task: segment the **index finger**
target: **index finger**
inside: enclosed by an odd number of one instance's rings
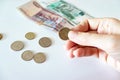
[[[72,30],[77,31],[85,32],[90,31],[95,31],[99,28],[97,27],[104,26],[102,25],[106,22],[107,18],[96,18],[92,19],[87,19],[83,20],[80,24],[73,28]]]

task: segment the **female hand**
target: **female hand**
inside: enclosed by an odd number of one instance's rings
[[[104,60],[105,61],[109,64],[116,68],[118,70],[120,70],[120,20],[113,18],[101,18],[99,19],[89,19],[85,20],[82,22],[77,26],[71,30],[68,34],[69,40],[67,41],[65,46],[69,53],[69,55],[71,58],[78,57],[89,56],[94,55],[100,59]]]

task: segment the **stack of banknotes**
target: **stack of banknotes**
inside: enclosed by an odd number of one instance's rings
[[[59,31],[61,28],[66,27],[70,28],[74,27],[74,26],[79,24],[83,19],[92,18],[91,16],[90,16],[85,12],[79,9],[75,6],[69,3],[62,0],[56,0],[48,2],[43,2],[41,3],[34,0],[33,0],[29,2],[24,4],[18,8],[27,16],[27,17],[36,22],[40,25],[44,25],[49,27],[55,31]],[[41,4],[44,4],[45,6],[44,8]]]

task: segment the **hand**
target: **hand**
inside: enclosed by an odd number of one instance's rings
[[[120,70],[120,20],[113,18],[101,18],[99,19],[89,19],[85,20],[82,22],[77,26],[71,30],[68,34],[69,40],[67,41],[65,46],[69,53],[69,55],[71,58],[78,57],[89,56],[94,55],[100,59],[101,59],[114,67],[118,70]]]

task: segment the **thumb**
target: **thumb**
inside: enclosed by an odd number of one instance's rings
[[[93,33],[87,32],[80,32],[70,31],[68,34],[69,40],[70,40],[76,43],[77,44],[84,46],[89,46],[96,47],[105,51],[109,50],[113,44],[113,36],[112,35],[102,34]]]

